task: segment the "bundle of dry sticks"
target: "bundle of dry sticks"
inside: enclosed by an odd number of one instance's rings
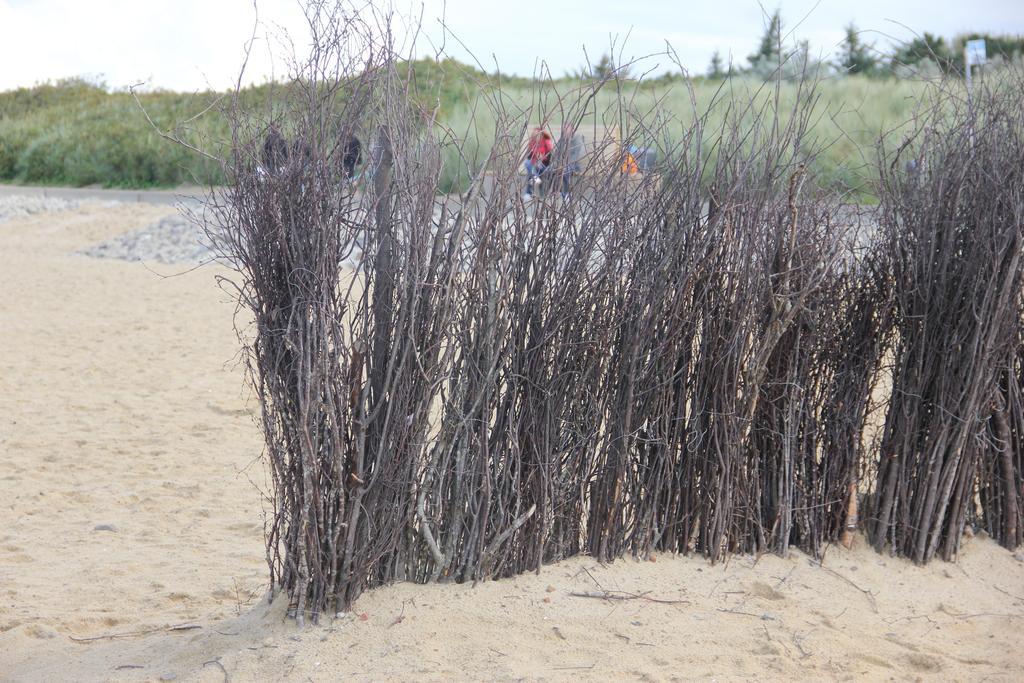
[[[716,127],[695,104],[691,121],[669,121],[620,94],[609,108],[597,109],[600,80],[527,108],[508,108],[500,92],[483,91],[494,141],[467,192],[456,197],[438,194],[443,160],[466,152],[464,131],[447,131],[408,96],[409,75],[380,27],[324,8],[310,17],[316,47],[263,113],[228,104],[235,144],[224,168],[231,184],[206,207],[211,237],[238,270],[237,297],[253,324],[240,329],[261,409],[271,480],[267,548],[273,586],[287,591],[299,619],[349,605],[364,589],[391,581],[474,580],[511,575],[583,552],[603,560],[660,550],[701,553],[715,561],[732,552],[784,552],[792,545],[816,555],[862,522],[875,544],[920,561],[955,554],[964,524],[979,524],[1010,548],[1022,542],[1022,252],[1024,229],[1024,82],[1018,72],[980,91],[970,106],[949,95],[922,114],[915,136],[881,155],[880,208],[866,213],[846,204],[815,177],[817,94],[811,78],[788,106],[774,93],[713,105],[732,108]],[[553,192],[526,204],[520,197],[520,143],[531,120],[615,123],[627,144],[660,149],[659,173],[624,177],[616,165],[592,169],[566,199]],[[358,132],[369,148],[361,181],[351,183],[342,164],[347,141]],[[269,168],[261,154],[269,119],[292,144],[286,160]]]

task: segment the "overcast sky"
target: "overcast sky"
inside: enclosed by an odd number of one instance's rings
[[[152,87],[186,90],[228,87],[236,77],[255,16],[251,0],[0,0],[0,91],[81,74],[119,88],[144,80]],[[764,14],[756,0],[552,0],[548,2],[491,2],[484,0],[427,0],[423,4],[406,0],[396,6],[406,13],[422,13],[426,38],[419,43],[422,55],[443,40],[438,18],[444,13],[448,27],[490,71],[496,63],[507,73],[533,75],[543,59],[555,77],[576,69],[585,61],[584,48],[595,60],[615,38],[626,41],[624,58],[663,51],[667,40],[688,70],[703,73],[714,49],[740,63],[753,51],[764,28]],[[780,7],[786,27],[797,38],[809,40],[815,53],[827,57],[843,38],[843,26],[852,21],[881,49],[925,31],[949,37],[967,31],[1024,34],[1024,0],[782,0],[764,7]],[[284,69],[281,51],[270,37],[286,30],[301,51],[307,39],[299,0],[259,0],[258,41],[246,80],[259,82]],[[450,38],[445,43],[450,55],[469,61],[469,54]],[[648,64],[662,71],[669,66],[663,57]]]

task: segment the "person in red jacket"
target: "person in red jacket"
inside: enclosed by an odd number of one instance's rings
[[[524,198],[528,198],[532,196],[534,184],[540,184],[542,175],[550,165],[554,142],[550,133],[541,127],[537,127],[531,134],[527,147],[524,162],[527,172],[527,183]]]

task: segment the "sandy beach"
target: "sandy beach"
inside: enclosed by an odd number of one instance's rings
[[[160,220],[174,211],[170,206],[94,204],[0,222],[0,497],[0,681],[494,680],[1019,680],[1024,666],[1024,562],[983,536],[971,538],[957,563],[934,562],[924,568],[874,553],[859,537],[853,549],[830,548],[821,566],[806,555],[742,557],[714,566],[701,559],[656,555],[652,561],[624,560],[605,567],[584,556],[515,579],[471,585],[397,585],[366,593],[352,612],[301,630],[285,619],[281,603],[268,604],[263,541],[261,439],[233,325],[236,307],[216,279],[232,273],[215,263],[199,267],[94,259],[75,252]]]

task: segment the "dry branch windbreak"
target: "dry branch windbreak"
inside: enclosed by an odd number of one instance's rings
[[[1020,150],[1020,122],[993,117],[974,121],[974,152],[962,151],[959,166],[939,172],[940,154],[911,179],[892,177],[878,230],[818,188],[805,169],[813,157],[814,85],[808,82],[791,111],[773,103],[736,103],[736,123],[706,131],[706,116],[677,131],[632,110],[625,95],[614,111],[593,111],[593,88],[530,112],[505,112],[494,97],[496,143],[466,196],[438,195],[444,149],[460,143],[410,104],[389,45],[375,43],[357,22],[315,19],[316,49],[287,101],[273,102],[273,116],[294,150],[277,170],[260,165],[260,145],[270,122],[233,110],[234,156],[228,165],[229,191],[214,211],[213,235],[239,271],[238,298],[255,322],[243,335],[259,399],[271,479],[267,548],[273,588],[287,591],[298,618],[349,605],[364,589],[393,581],[472,580],[513,575],[583,552],[604,560],[661,550],[700,553],[714,560],[734,552],[784,552],[792,545],[817,555],[856,518],[858,495],[873,489],[869,528],[879,543],[921,560],[939,540],[953,553],[964,518],[981,502],[981,520],[1010,546],[1020,539],[1021,343],[1020,314],[1020,167],[1013,187],[987,179],[979,156],[1011,136]],[[552,191],[523,202],[519,144],[529,122],[537,120],[620,125],[625,145],[658,146],[664,162],[657,176],[623,177],[617,165],[591,167],[565,200]],[[890,404],[876,484],[867,423],[887,356],[896,357],[895,400]],[[359,184],[347,182],[341,161],[352,133],[371,149]],[[943,173],[974,193],[949,193]],[[917,301],[926,286],[942,297]],[[952,390],[964,393],[960,404],[944,398]]]
[[[964,528],[976,518],[998,540],[1011,549],[1021,543],[1021,433],[1022,231],[1024,227],[1024,100],[1018,74],[995,91],[981,90],[975,103],[951,100],[931,117],[914,154],[893,157],[891,166],[882,170],[880,240],[892,256],[891,273],[896,314],[893,383],[871,504],[869,531],[878,550],[887,545],[920,563],[939,553],[948,560],[956,554]],[[905,160],[910,173],[894,171]]]

